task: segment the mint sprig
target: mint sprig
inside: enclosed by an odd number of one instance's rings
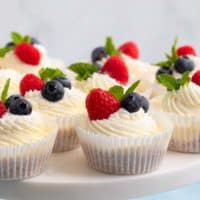
[[[19,33],[17,32],[12,32],[11,35],[12,42],[16,45],[20,43],[25,42],[30,43],[31,39],[30,36],[27,35],[23,36]]]
[[[1,95],[1,100],[4,104],[6,102],[8,94],[8,92],[10,84],[10,79],[11,78],[7,79],[4,85]]]
[[[17,32],[11,32],[11,43],[12,41],[14,45],[12,46],[14,47],[9,47],[5,46],[1,48],[0,49],[0,57],[4,57],[8,52],[14,49],[17,44],[24,42],[30,43],[31,39],[31,37],[27,35],[23,36],[19,33]]]
[[[58,77],[61,78],[66,78],[66,75],[61,69],[57,68],[51,68],[45,67],[47,68],[41,68],[38,73],[39,73],[40,78],[45,81],[45,82],[53,79]]]
[[[171,75],[167,74],[160,74],[158,77],[158,79],[159,83],[166,87],[169,91],[175,90],[175,91],[180,89],[180,87],[185,85],[189,83],[190,81],[189,72],[187,71],[186,73],[185,71],[180,79],[177,79]]]
[[[13,49],[14,48],[8,47],[2,47],[4,48],[0,48],[0,57],[4,57],[7,53]]]
[[[120,52],[118,51],[113,42],[112,37],[108,36],[106,39],[105,48],[106,52],[110,55],[119,55]]]
[[[81,81],[82,80],[86,80],[94,73],[99,71],[98,67],[96,65],[88,63],[78,62],[80,63],[75,63],[70,65],[68,68],[69,69],[75,73],[77,74],[76,79]]]
[[[166,60],[159,62],[154,65],[156,65],[160,67],[169,68],[171,68],[178,58],[177,51],[177,49],[178,37],[176,37],[171,48],[171,54],[165,53]]]
[[[135,82],[125,91],[124,92],[124,88],[122,86],[118,85],[112,87],[108,90],[109,92],[110,93],[120,101],[125,97],[123,96],[125,96],[130,93],[131,93],[136,89],[140,82],[140,80],[139,80]]]

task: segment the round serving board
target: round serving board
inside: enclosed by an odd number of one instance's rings
[[[50,160],[47,170],[39,176],[25,181],[5,182],[4,181],[0,182],[0,199],[13,200],[91,200],[123,200],[135,197],[161,192],[194,182],[195,181],[200,180],[200,155],[196,154],[187,154],[168,152],[162,164],[158,170],[152,173],[138,176],[117,176],[104,174],[96,171],[88,167],[81,148],[73,151],[65,153],[53,154]]]

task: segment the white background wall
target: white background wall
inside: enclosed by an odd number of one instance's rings
[[[104,0],[13,0],[0,0],[0,44],[3,45],[9,38],[9,32],[14,30],[19,32],[31,34],[39,38],[48,49],[51,55],[62,58],[67,64],[81,58],[83,59],[88,57],[93,47],[104,43],[105,36],[112,35],[118,44],[129,39],[135,40],[139,44],[141,51],[141,58],[148,61],[156,61],[163,58],[163,51],[169,49],[175,35],[179,35],[181,44],[190,43],[200,50],[200,1],[196,0]]]

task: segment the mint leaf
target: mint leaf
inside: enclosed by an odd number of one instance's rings
[[[111,37],[107,37],[106,40],[105,48],[106,52],[110,55],[119,55],[119,52],[116,48]]]
[[[31,39],[32,38],[28,35],[22,36],[20,33],[14,32],[11,33],[11,38],[14,44],[16,45],[20,43],[25,42],[30,43]]]
[[[171,54],[167,53],[165,53],[166,60],[164,61],[159,62],[154,65],[156,65],[160,67],[169,68],[171,68],[178,58],[177,51],[177,47],[178,37],[176,37],[171,48]]]
[[[25,35],[23,38],[23,42],[25,42],[30,43],[31,41],[31,37],[29,35]]]
[[[77,75],[76,79],[81,81],[82,80],[86,80],[94,73],[99,71],[98,67],[96,65],[88,63],[84,63],[80,62],[81,63],[75,63],[70,65],[68,68],[69,69],[75,73],[77,74]]]
[[[171,67],[173,63],[169,60],[165,60],[167,61],[163,61],[153,64],[158,66],[161,67],[166,68],[170,68]]]
[[[11,34],[11,38],[15,45],[16,45],[20,43],[23,41],[23,38],[20,34],[16,32],[12,32]]]
[[[184,72],[180,80],[180,86],[184,86],[186,84],[190,82],[190,78],[188,70],[187,72]]]
[[[178,38],[176,35],[176,39],[175,37],[174,42],[172,46],[171,52],[172,56],[171,56],[174,62],[176,61],[178,57],[177,52],[177,48]]]
[[[47,81],[51,80],[57,77],[64,78],[66,78],[66,76],[62,71],[61,69],[57,68],[53,69],[55,68],[50,68],[46,67],[48,68],[41,68],[39,71],[39,75],[42,80]]]
[[[111,93],[114,97],[115,95],[116,99],[120,100],[119,101],[123,98],[124,92],[124,88],[121,86],[117,86],[119,85],[115,86],[114,86],[109,89],[109,93]]]
[[[137,87],[139,85],[140,81],[141,80],[139,80],[135,82],[126,90],[125,95],[126,95],[133,92]]]
[[[6,54],[7,53],[13,49],[14,48],[7,47],[3,47],[5,48],[0,48],[0,57],[4,57]]]
[[[181,87],[180,86],[178,82],[172,75],[166,74],[160,74],[158,77],[158,81],[169,90],[177,90]]]
[[[4,104],[6,102],[8,94],[8,91],[10,83],[10,77],[5,83],[4,88],[3,86],[3,90],[1,94],[1,100]]]

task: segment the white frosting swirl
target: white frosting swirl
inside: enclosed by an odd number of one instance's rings
[[[52,130],[47,126],[46,127],[46,122],[44,117],[38,113],[34,112],[33,112],[29,115],[15,115],[10,113],[6,113],[1,119],[0,117],[0,147],[1,145],[22,144],[31,143],[41,139],[49,135],[50,134]]]
[[[164,97],[162,101],[162,106],[163,110],[167,112],[171,112],[179,114],[197,114],[200,110],[200,87],[192,82],[188,83],[190,84],[185,85],[178,90],[176,91],[168,92]]]
[[[33,65],[27,64],[21,61],[15,54],[13,50],[9,52],[2,58],[0,58],[0,67],[4,69],[8,68],[9,69],[13,69],[17,71],[22,74],[31,73],[37,73],[40,68],[46,66],[53,67],[57,67],[61,65],[62,64],[61,68],[63,66],[63,62],[62,62],[58,60],[47,57],[47,53],[45,48],[43,46],[36,44],[33,46],[40,51],[41,57],[40,63],[37,65]]]
[[[20,74],[14,70],[10,69],[3,69],[1,70],[0,71],[0,91],[4,90],[3,89],[4,83],[5,85],[6,80],[10,78],[9,95],[11,94],[15,94],[19,93],[19,85],[21,78],[22,78]]]
[[[38,110],[50,116],[57,117],[63,117],[68,115],[72,116],[80,113],[85,112],[85,94],[79,90],[75,88],[69,89],[65,88],[64,95],[64,97],[60,100],[56,102],[53,102],[49,101],[43,97],[42,96],[40,91],[31,91],[27,93],[26,93],[25,97],[32,103],[34,109]]]
[[[107,90],[111,87],[115,85],[119,85],[119,83],[109,76],[105,74],[95,73],[93,75],[86,80],[84,81],[75,81],[75,86],[80,89],[87,93],[91,91],[92,89],[96,88],[100,88],[106,90]]]
[[[95,134],[103,134],[109,136],[119,136],[134,137],[139,136],[156,134],[160,133],[160,129],[154,120],[148,113],[144,113],[143,109],[140,109],[138,112],[134,113],[130,113],[125,110],[121,108],[116,112],[111,115],[108,119],[102,120],[95,120],[91,121],[89,120],[85,123],[87,123],[86,128],[89,132],[91,132]]]
[[[0,67],[3,68],[7,68],[14,69],[19,72],[23,74],[26,73],[36,73],[39,69],[44,63],[44,62],[46,55],[46,51],[43,46],[38,45],[34,45],[34,47],[38,49],[41,55],[41,59],[39,64],[37,65],[30,65],[23,62],[16,56],[13,50],[9,52],[2,58],[0,58]]]
[[[124,54],[121,54],[121,56],[125,63],[128,69],[130,78],[130,81],[137,79],[144,79],[144,75],[148,75],[147,79],[148,81],[153,83],[155,79],[155,75],[157,68],[149,64],[136,59],[134,59]]]

